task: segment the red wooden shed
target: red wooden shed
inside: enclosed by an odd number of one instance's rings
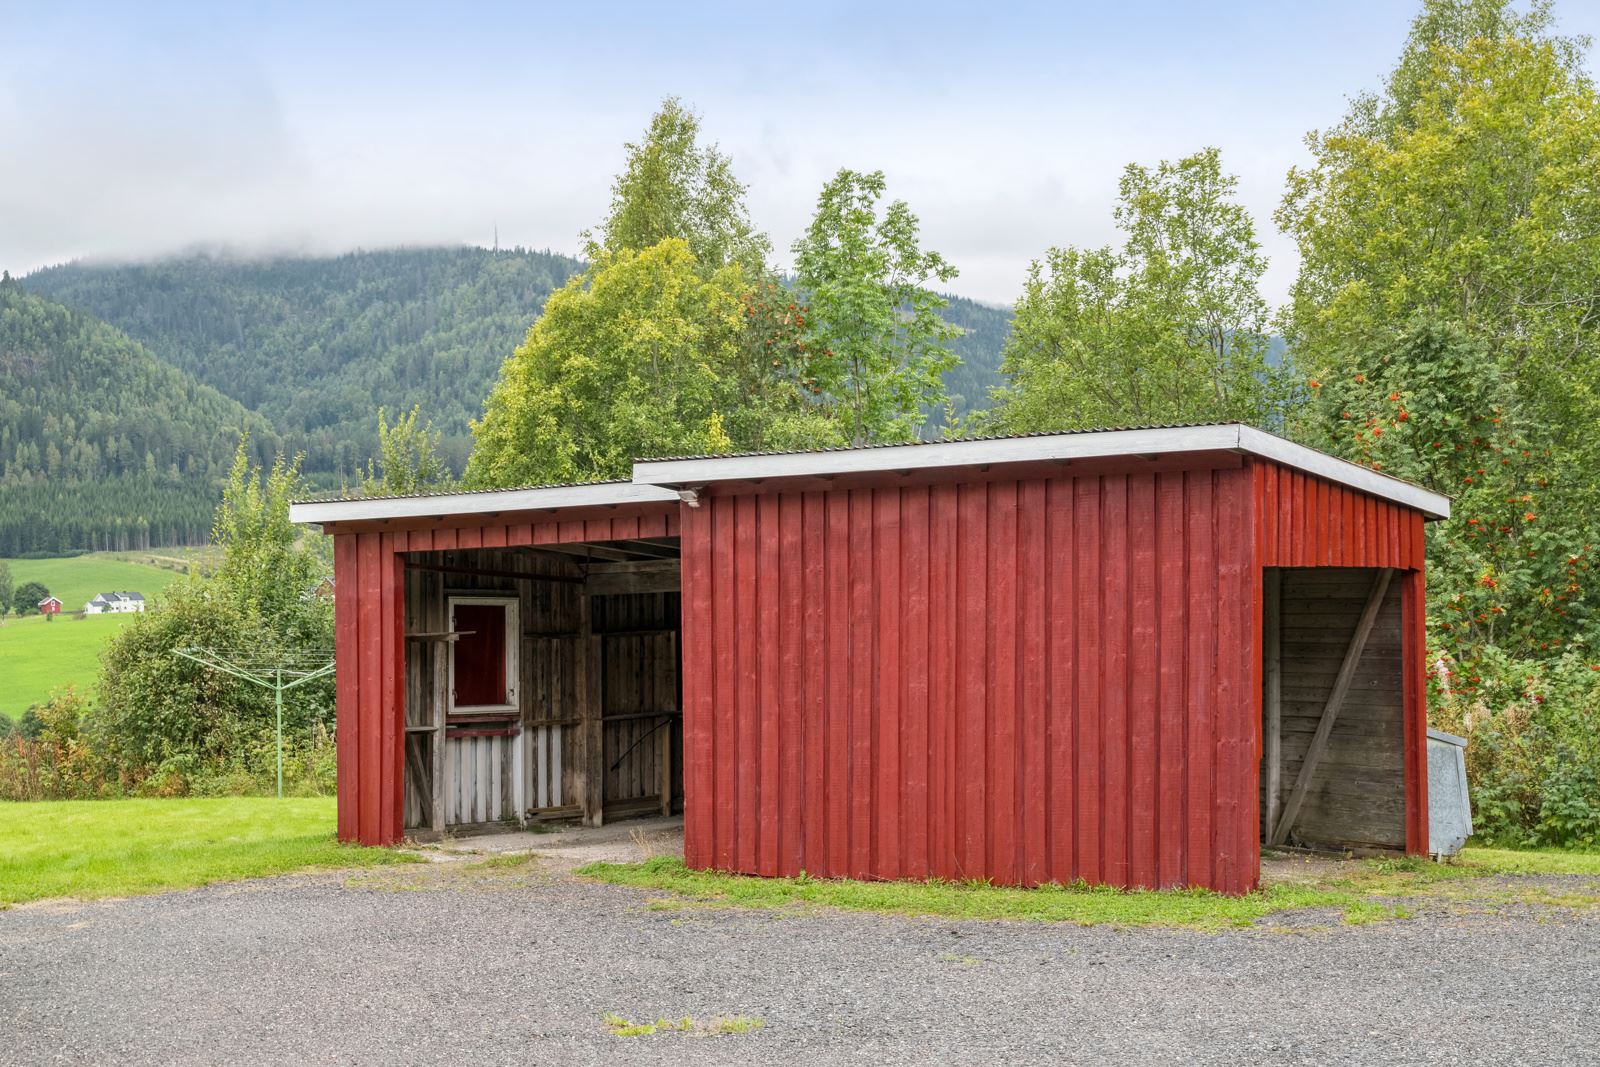
[[[686,859],[693,866],[772,875],[980,878],[1019,885],[1082,880],[1121,886],[1199,885],[1239,893],[1256,885],[1263,841],[1427,851],[1422,523],[1449,514],[1447,498],[1246,426],[1229,424],[1097,431],[778,454],[639,460],[628,483],[296,504],[293,516],[336,537],[340,837],[387,844],[409,833],[508,818],[581,817],[592,823],[641,811],[684,812]]]

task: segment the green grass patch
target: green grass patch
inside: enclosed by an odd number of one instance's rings
[[[487,858],[467,864],[467,870],[490,870],[513,869],[534,865],[538,858],[532,853],[509,853],[491,856]]]
[[[48,622],[41,618],[10,620],[0,627],[0,712],[15,721],[31,705],[45,702],[52,691],[70,684],[87,694],[93,691],[100,669],[100,652],[106,641],[134,617],[130,615],[103,615],[78,618],[60,616]]]
[[[1463,867],[1486,874],[1529,875],[1600,875],[1600,852],[1572,852],[1557,850],[1518,850],[1470,847],[1463,850],[1457,862]]]
[[[677,1019],[659,1018],[651,1022],[634,1022],[614,1013],[605,1013],[600,1017],[614,1037],[638,1037],[661,1033],[675,1033],[714,1037],[753,1032],[765,1026],[765,1021],[758,1018],[742,1016],[717,1017],[703,1021],[687,1016]]]
[[[1557,885],[1515,879],[1526,875],[1600,875],[1600,854],[1469,848],[1456,863],[1441,864],[1415,857],[1346,861],[1308,860],[1304,872],[1282,868],[1263,890],[1235,898],[1200,889],[1127,891],[1086,885],[1047,885],[1032,889],[936,881],[867,882],[805,877],[771,879],[686,868],[679,858],[659,857],[637,864],[593,863],[576,873],[605,883],[661,890],[670,895],[650,901],[651,909],[743,907],[789,910],[823,908],[960,919],[1002,919],[1096,925],[1175,927],[1207,930],[1250,925],[1271,914],[1318,910],[1334,912],[1347,925],[1411,918],[1423,901],[1471,910],[1516,905],[1584,910],[1600,907],[1600,892],[1593,883],[1579,880]]]
[[[1210,929],[1249,925],[1269,914],[1288,910],[1330,909],[1338,912],[1345,923],[1358,924],[1400,917],[1404,909],[1354,885],[1322,884],[1276,885],[1245,896],[1231,897],[1200,889],[1151,891],[1129,891],[1083,885],[1049,885],[1031,889],[936,881],[869,882],[803,877],[771,879],[687,869],[679,858],[658,857],[639,864],[595,863],[578,869],[578,874],[607,883],[663,890],[675,895],[652,903],[658,908],[691,907],[824,908],[962,919],[1003,919],[1095,925],[1102,924]]]
[[[317,868],[341,868],[410,862],[417,858],[390,850],[341,845],[335,841],[335,801],[331,798],[249,798],[157,799],[0,803],[0,905],[56,897],[92,898],[138,894]]]

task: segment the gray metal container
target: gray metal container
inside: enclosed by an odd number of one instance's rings
[[[1473,832],[1464,754],[1468,739],[1430,728],[1428,738],[1429,852],[1438,859],[1458,853]]]

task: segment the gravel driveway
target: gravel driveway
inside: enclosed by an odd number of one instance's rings
[[[1600,1058],[1600,921],[1591,913],[1432,914],[1371,927],[1318,926],[1319,917],[1296,914],[1292,925],[1212,934],[814,913],[800,916],[746,910],[651,909],[649,892],[580,882],[562,869],[576,858],[553,848],[552,857],[523,866],[486,866],[472,857],[410,868],[281,878],[96,904],[44,903],[0,912],[0,1063],[302,1063],[741,1064],[754,1062],[1015,1064],[1026,1063],[1591,1063]],[[671,1033],[614,1037],[600,1017],[609,1012],[629,1018],[747,1016],[764,1020],[761,1030],[715,1038]]]

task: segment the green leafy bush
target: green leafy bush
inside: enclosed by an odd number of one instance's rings
[[[323,538],[306,538],[288,521],[288,504],[301,486],[297,466],[280,460],[268,471],[252,465],[242,442],[215,518],[214,539],[221,550],[221,563],[210,577],[193,576],[168,588],[144,613],[132,617],[106,645],[95,703],[68,689],[28,713],[0,752],[0,798],[43,799],[135,794],[148,796],[239,795],[272,791],[277,776],[276,713],[271,691],[179,655],[180,650],[203,647],[231,660],[270,664],[290,658],[304,664],[332,654],[332,603],[320,591],[329,568]],[[297,795],[326,794],[334,789],[334,686],[330,676],[295,688],[284,701],[284,789]]]
[[[1435,725],[1468,736],[1467,764],[1478,837],[1510,846],[1600,847],[1600,665],[1575,650],[1543,663],[1517,659],[1490,649],[1476,658],[1468,689],[1457,688],[1450,673],[1435,674],[1432,716]]]

